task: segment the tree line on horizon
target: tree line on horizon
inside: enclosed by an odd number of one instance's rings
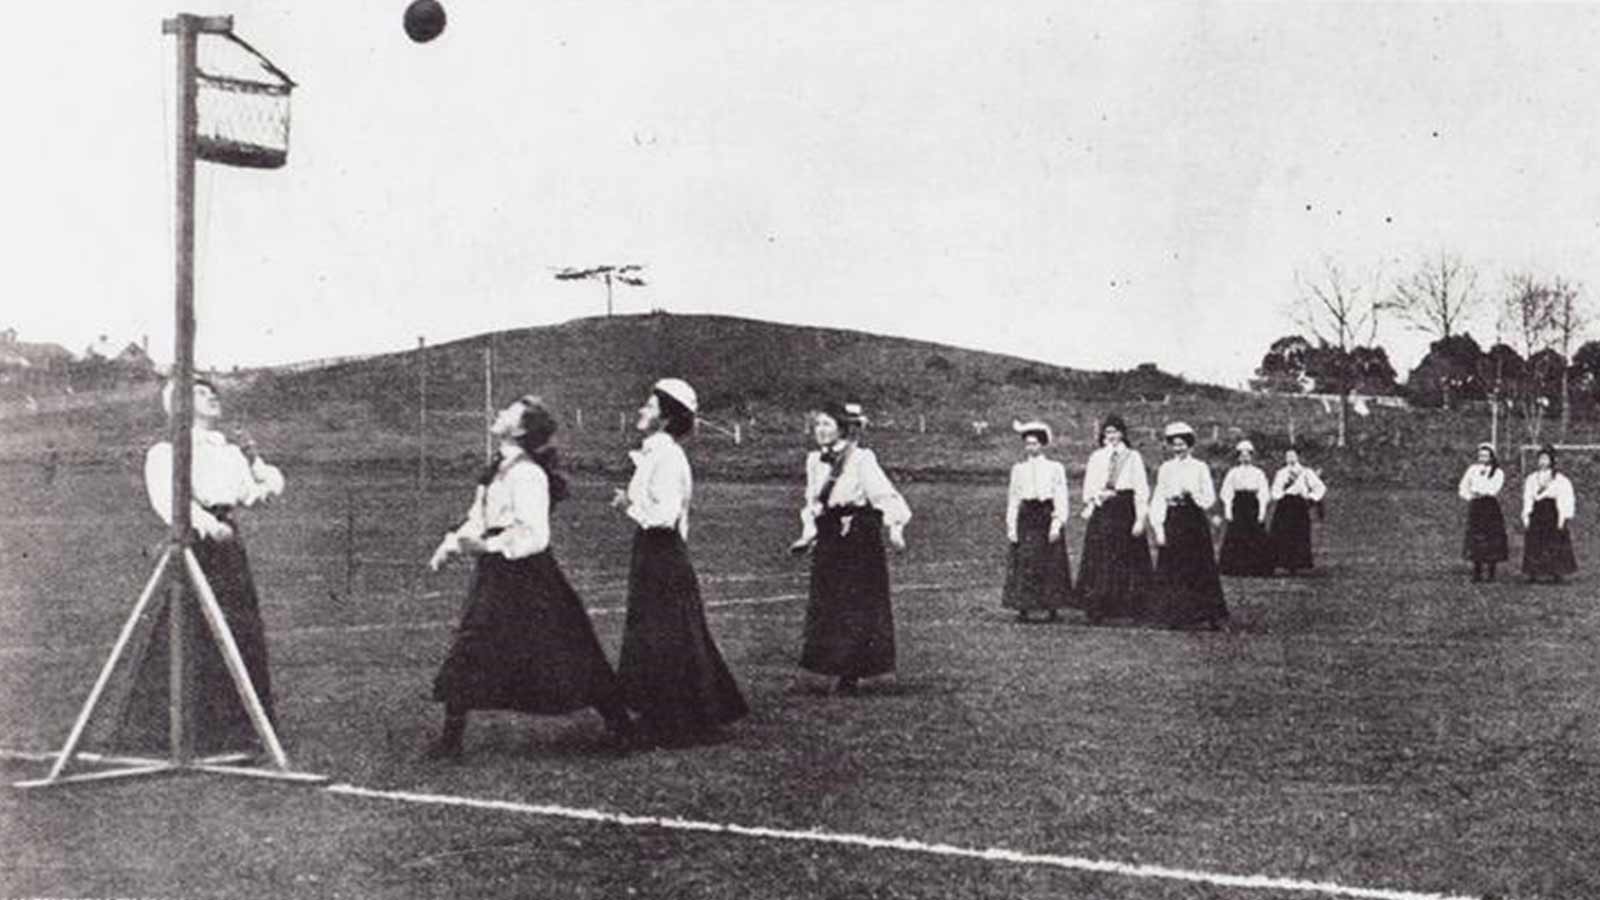
[[[1278,393],[1327,392],[1341,397],[1339,445],[1345,444],[1350,395],[1400,395],[1416,406],[1452,409],[1487,403],[1517,415],[1531,440],[1538,441],[1546,418],[1557,417],[1564,437],[1574,411],[1590,416],[1600,409],[1600,340],[1583,340],[1593,320],[1591,304],[1576,281],[1526,270],[1507,273],[1497,287],[1481,288],[1478,271],[1458,255],[1442,250],[1396,278],[1386,278],[1380,270],[1364,278],[1352,276],[1334,260],[1325,259],[1314,273],[1295,272],[1297,292],[1287,311],[1299,330],[1272,342],[1250,382],[1254,390]],[[1382,322],[1391,322],[1432,337],[1425,357],[1401,381],[1377,335]],[[1493,338],[1486,345],[1471,334],[1471,326],[1492,327]]]

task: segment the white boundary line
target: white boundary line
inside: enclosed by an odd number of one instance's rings
[[[1467,896],[1388,889],[1351,887],[1339,884],[1260,875],[1240,875],[1063,855],[1028,853],[996,847],[980,848],[928,842],[902,837],[888,838],[815,829],[801,830],[713,822],[675,817],[644,816],[554,805],[372,789],[341,783],[325,787],[326,792],[352,797],[439,806],[448,806],[633,827],[720,834],[761,839],[836,845],[1062,869],[1154,880],[1176,881],[1242,889],[1288,891],[1365,900],[1478,900]]]
[[[363,799],[460,808],[640,828],[650,828],[892,851],[1111,875],[1138,879],[1180,882],[1249,890],[1267,890],[1363,900],[1481,900],[1472,896],[1382,888],[1364,888],[1333,883],[1263,875],[1243,875],[1074,856],[1023,852],[1000,847],[979,848],[900,837],[888,838],[815,828],[803,830],[611,812],[595,809],[370,788],[337,782],[322,789],[329,793]],[[58,754],[0,749],[0,758],[40,762],[54,760]]]

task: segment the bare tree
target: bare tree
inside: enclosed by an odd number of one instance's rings
[[[1340,399],[1337,445],[1341,448],[1347,446],[1349,397],[1355,383],[1356,375],[1352,351],[1357,347],[1375,344],[1380,315],[1385,305],[1380,299],[1378,275],[1374,275],[1370,284],[1364,285],[1348,274],[1333,259],[1324,257],[1321,270],[1313,276],[1306,276],[1297,270],[1295,274],[1298,296],[1294,311],[1299,324],[1321,343],[1334,351],[1333,380]]]
[[[1569,434],[1571,397],[1570,384],[1573,346],[1589,325],[1589,314],[1580,292],[1579,286],[1562,278],[1555,278],[1547,286],[1550,298],[1554,347],[1561,354],[1561,427],[1562,439],[1566,440]]]
[[[1440,340],[1447,339],[1461,331],[1463,323],[1472,316],[1482,299],[1476,289],[1477,273],[1457,255],[1441,250],[1436,257],[1427,258],[1412,274],[1396,281],[1391,299],[1383,306],[1392,310],[1413,329],[1427,333]],[[1450,386],[1447,378],[1443,386],[1443,401],[1446,408],[1451,406]]]
[[[1502,302],[1500,326],[1512,347],[1519,352],[1525,361],[1525,373],[1516,386],[1515,400],[1518,411],[1522,415],[1529,440],[1536,443],[1539,439],[1548,398],[1542,389],[1543,367],[1537,361],[1542,352],[1552,349],[1559,339],[1558,319],[1555,299],[1549,285],[1532,273],[1520,272],[1509,276],[1507,292]]]
[[[620,265],[605,265],[586,268],[566,268],[555,271],[554,277],[558,280],[599,280],[604,282],[606,289],[606,313],[608,317],[613,316],[613,282],[619,282],[626,285],[637,287],[647,284],[642,276],[642,266],[634,264]]]

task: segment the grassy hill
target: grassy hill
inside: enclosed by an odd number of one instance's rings
[[[240,374],[226,392],[232,413],[276,458],[325,464],[416,466],[421,458],[432,473],[467,468],[483,456],[485,350],[492,352],[495,404],[532,392],[542,395],[566,424],[559,440],[573,468],[612,473],[625,471],[634,413],[654,378],[675,374],[696,384],[709,423],[695,443],[696,465],[709,474],[739,477],[792,476],[807,445],[803,414],[828,399],[850,399],[865,403],[874,422],[869,438],[890,466],[907,476],[994,478],[1017,454],[1009,423],[1013,417],[1043,416],[1059,430],[1057,454],[1077,467],[1088,454],[1096,421],[1112,410],[1125,415],[1152,462],[1159,458],[1158,429],[1175,418],[1194,424],[1202,439],[1201,453],[1221,467],[1239,437],[1249,437],[1272,458],[1292,441],[1315,463],[1350,481],[1451,484],[1472,445],[1488,431],[1482,413],[1375,409],[1369,417],[1353,417],[1349,449],[1331,451],[1337,418],[1313,399],[1249,394],[1190,382],[1150,366],[1119,372],[1091,372],[929,342],[728,317],[654,314],[577,320],[563,324],[489,333],[417,350],[349,361],[310,370],[288,367]],[[149,398],[8,422],[0,441],[0,459],[38,459],[54,444],[68,462],[137,466],[139,456],[165,425],[152,389]],[[742,442],[730,440],[736,423]],[[1582,432],[1571,440],[1596,440]]]

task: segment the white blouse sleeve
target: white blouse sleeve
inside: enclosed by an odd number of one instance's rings
[[[1173,490],[1173,478],[1176,468],[1164,462],[1158,470],[1154,490],[1150,494],[1146,510],[1150,524],[1158,530],[1163,527],[1166,517],[1168,496]]]
[[[532,556],[547,549],[550,542],[548,476],[538,464],[520,463],[513,466],[503,474],[505,487],[509,490],[513,521],[501,532],[485,541],[488,552],[500,554],[508,559],[519,559]]]
[[[1571,481],[1563,475],[1560,480],[1556,494],[1556,503],[1559,521],[1558,526],[1564,528],[1569,520],[1575,516],[1575,492]]]
[[[902,527],[910,521],[912,514],[904,499],[894,487],[876,459],[873,451],[858,447],[854,452],[857,458],[859,482],[871,506],[883,514],[884,522],[890,529]]]
[[[1057,523],[1064,523],[1068,520],[1070,498],[1068,481],[1064,464],[1057,462],[1052,462],[1053,476],[1052,494],[1053,508],[1052,520]]]
[[[1464,473],[1459,482],[1458,487],[1458,495],[1460,499],[1469,501],[1475,498],[1476,494],[1474,490],[1473,480],[1473,476],[1476,470],[1476,466],[1469,466]]]
[[[1272,500],[1277,501],[1283,499],[1288,483],[1289,471],[1286,467],[1280,469],[1275,473],[1270,490]]]
[[[1011,467],[1007,498],[1006,515],[1006,524],[1008,539],[1016,541],[1018,533],[1018,519],[1023,490],[1023,470],[1026,463],[1017,463]]]
[[[1211,470],[1206,464],[1196,461],[1197,465],[1193,467],[1196,481],[1194,499],[1203,512],[1209,510],[1218,502]]]
[[[1227,472],[1220,487],[1219,495],[1222,505],[1222,511],[1224,516],[1228,521],[1232,521],[1232,502],[1236,489],[1235,481],[1239,480],[1241,469],[1235,466]]]
[[[1322,500],[1326,494],[1326,486],[1316,471],[1308,468],[1306,471],[1307,500],[1314,502]]]
[[[164,523],[170,526],[172,522],[172,448],[169,442],[161,442],[152,446],[147,452],[144,475],[148,499],[152,508]],[[215,517],[197,501],[191,501],[191,525],[204,530],[218,523]]]
[[[1528,521],[1534,504],[1534,500],[1537,490],[1535,486],[1536,475],[1529,475],[1524,482],[1521,518],[1525,525]]]
[[[1130,448],[1131,458],[1127,466],[1132,473],[1135,504],[1135,517],[1136,521],[1146,515],[1150,504],[1151,492],[1147,470],[1141,453]]]

